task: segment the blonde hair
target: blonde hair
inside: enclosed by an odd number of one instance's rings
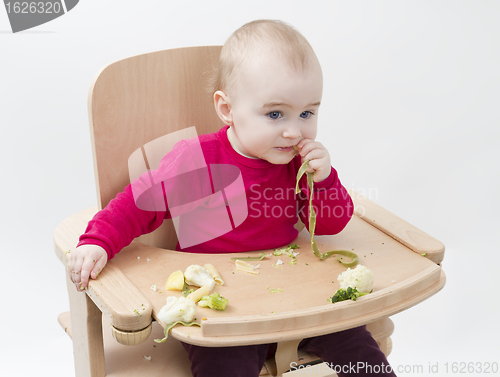
[[[215,71],[212,78],[211,87],[212,93],[218,90],[227,90],[230,82],[234,82],[234,74],[238,67],[249,57],[256,47],[260,49],[265,48],[289,65],[293,70],[303,70],[307,65],[311,58],[315,58],[314,51],[303,35],[294,28],[284,22],[276,20],[257,20],[246,24],[239,28],[231,35],[223,46],[219,60],[219,66]]]

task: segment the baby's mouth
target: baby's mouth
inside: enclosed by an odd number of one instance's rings
[[[279,151],[286,152],[295,151],[295,148],[292,146],[288,146],[290,147],[275,147],[275,149]]]

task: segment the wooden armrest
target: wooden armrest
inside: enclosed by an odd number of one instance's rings
[[[354,213],[359,217],[393,238],[415,252],[424,256],[435,263],[440,264],[444,258],[445,247],[443,243],[436,239],[409,223],[353,190],[348,189],[354,204]]]
[[[144,296],[116,266],[112,260],[110,260],[97,279],[89,281],[89,285],[86,291],[88,295],[96,305],[107,318],[112,326],[122,331],[138,331],[146,328],[152,323],[152,305]]]
[[[96,280],[90,280],[86,293],[116,329],[126,332],[143,330],[151,324],[152,318],[152,305],[136,287],[116,266],[111,259]],[[67,266],[70,251],[77,244],[79,235],[85,230],[88,222],[96,212],[98,208],[94,207],[71,216],[59,224],[54,233],[54,241],[56,254],[63,264]]]

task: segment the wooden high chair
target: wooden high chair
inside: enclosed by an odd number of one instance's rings
[[[326,301],[338,288],[337,275],[345,269],[334,257],[322,262],[312,255],[308,230],[302,230],[296,242],[300,247],[296,265],[288,264],[285,256],[283,266],[276,266],[277,257],[267,257],[260,262],[259,275],[252,275],[236,270],[228,254],[212,255],[179,253],[174,251],[177,240],[171,221],[166,221],[157,231],[139,238],[109,262],[96,280],[91,280],[85,293],[78,293],[67,277],[70,311],[59,316],[60,323],[73,339],[76,377],[119,376],[191,376],[188,359],[179,341],[206,346],[231,346],[278,342],[276,361],[269,361],[261,374],[293,376],[296,372],[287,372],[292,361],[303,363],[314,360],[309,355],[297,354],[297,344],[304,338],[338,331],[366,324],[386,354],[390,353],[393,325],[388,317],[421,302],[441,289],[446,281],[440,265],[445,252],[443,244],[367,199],[351,191],[356,215],[340,235],[316,237],[320,250],[353,249],[360,258],[360,263],[370,268],[375,274],[374,292],[355,301],[330,304]],[[223,125],[214,111],[212,99],[207,87],[207,77],[218,61],[221,46],[174,49],[139,55],[110,64],[97,75],[89,94],[89,115],[97,188],[98,206],[73,215],[58,226],[54,236],[56,254],[64,265],[91,217],[129,184],[128,160],[132,153],[148,143],[174,131],[194,126],[198,134],[215,132]],[[226,283],[215,289],[229,300],[228,310],[220,312],[200,308],[197,315],[202,327],[174,327],[167,342],[157,345],[152,339],[163,338],[163,323],[155,317],[168,296],[180,293],[164,291],[164,283],[171,272],[185,269],[189,264],[213,263]],[[334,376],[334,372],[318,367],[315,376]]]

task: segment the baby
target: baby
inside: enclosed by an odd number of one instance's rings
[[[326,148],[316,140],[318,112],[322,97],[322,71],[315,53],[305,38],[291,26],[279,21],[259,20],[245,25],[232,34],[222,49],[219,66],[214,82],[213,95],[216,113],[226,125],[215,133],[180,142],[162,160],[156,173],[160,176],[173,169],[200,147],[207,165],[230,165],[236,167],[243,180],[246,199],[244,218],[229,231],[200,243],[193,242],[184,248],[179,242],[176,249],[188,252],[219,253],[270,249],[289,245],[297,236],[297,217],[308,225],[308,188],[304,177],[301,183],[302,193],[298,195],[290,194],[290,189],[295,187],[296,174],[303,161],[309,160],[308,172],[313,173],[314,182],[313,203],[317,213],[316,234],[336,234],[346,226],[353,213],[352,202],[331,164],[330,156]],[[130,185],[91,220],[76,249],[70,255],[68,274],[79,291],[85,289],[90,278],[95,279],[108,260],[139,235],[150,232],[159,227],[165,218],[173,217],[171,211],[146,211],[137,207],[132,185]],[[388,366],[388,361],[364,326],[341,332],[302,340],[300,347],[342,370],[339,376],[372,374],[350,368],[358,363],[375,366]],[[233,347],[209,348],[183,344],[188,353],[194,376],[221,376],[220,371],[229,377],[245,376],[257,377],[266,359],[277,347],[272,344]],[[396,376],[393,373],[375,375]],[[239,214],[232,212],[233,220]]]

